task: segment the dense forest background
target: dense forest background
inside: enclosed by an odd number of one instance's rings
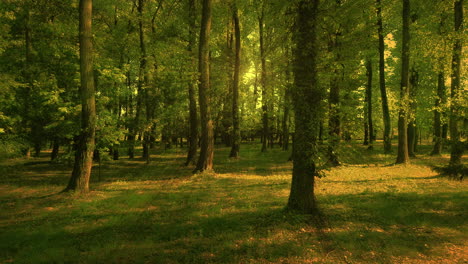
[[[167,148],[189,143],[190,147],[187,164],[194,162],[198,140],[208,133],[204,126],[209,120],[215,142],[229,145],[261,138],[263,143],[261,152],[278,145],[287,151],[294,128],[294,106],[291,96],[294,92],[293,48],[300,46],[293,37],[296,26],[294,3],[287,1],[214,1],[212,13],[212,27],[206,54],[209,84],[203,93],[209,110],[200,116],[196,109],[205,109],[198,102],[199,69],[197,65],[199,49],[202,6],[199,1],[103,1],[93,2],[92,55],[96,110],[96,141],[95,159],[118,159],[122,154],[134,158],[134,148],[142,144],[144,158],[149,158],[148,150],[158,142]],[[418,141],[432,139],[435,143],[433,154],[439,154],[449,135],[458,142],[466,137],[466,70],[461,66],[466,50],[462,50],[466,37],[462,25],[463,2],[457,0],[462,18],[454,19],[457,8],[451,0],[429,4],[425,1],[413,0],[407,11],[407,23],[402,17],[402,1],[337,1],[322,1],[318,9],[315,51],[316,59],[316,85],[320,92],[314,106],[320,113],[318,141],[328,141],[329,165],[339,165],[339,140],[359,139],[372,147],[375,141],[384,140],[384,152],[392,151],[390,142],[403,132],[402,125],[407,126],[409,157],[414,155]],[[81,112],[78,31],[78,3],[74,1],[10,1],[2,1],[0,56],[1,100],[1,143],[3,156],[36,155],[52,146],[52,160],[72,160],[82,130],[80,124]],[[405,117],[404,124],[398,124],[402,109]],[[448,125],[453,118],[453,127]]]

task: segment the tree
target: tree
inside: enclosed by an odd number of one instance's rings
[[[235,41],[235,59],[234,70],[232,102],[232,121],[233,125],[232,134],[232,146],[231,148],[230,157],[235,158],[239,158],[240,141],[239,112],[239,84],[240,62],[240,51],[241,47],[240,32],[239,20],[237,8],[234,3],[233,7],[233,14]]]
[[[143,25],[143,15],[145,4],[145,0],[138,0],[138,12],[139,18],[138,25],[139,31],[140,53],[140,63],[138,83],[138,97],[140,101],[140,110],[142,110],[142,105],[143,95],[145,100],[146,114],[146,120],[150,122],[151,116],[152,101],[150,101],[151,95],[148,88],[149,79],[147,65],[147,54],[145,41],[145,37]],[[143,149],[142,158],[149,164],[150,153],[149,155],[150,140],[149,129],[145,129],[143,132]]]
[[[329,46],[328,48],[330,52],[335,52],[335,60],[333,64],[335,64],[330,82],[330,89],[328,101],[329,107],[329,119],[328,126],[329,130],[328,149],[328,159],[327,163],[331,166],[339,166],[340,164],[338,156],[337,149],[340,142],[341,132],[340,121],[340,87],[342,84],[342,73],[343,71],[341,49],[341,39],[342,33],[340,24],[338,24],[337,29],[333,29],[333,33],[330,37]],[[335,5],[335,10],[337,11],[341,9],[341,0],[336,0]]]
[[[463,42],[462,43],[463,21],[463,0],[455,0],[454,5],[454,30],[456,34],[456,38],[453,47],[452,63],[451,86],[451,94],[450,119],[449,123],[450,131],[451,148],[450,161],[449,165],[452,167],[456,167],[461,165],[461,158],[462,158],[466,143],[461,142],[461,137],[458,125],[462,97],[460,89],[461,80],[460,76],[461,70],[461,61]]]
[[[365,122],[365,128],[368,132],[366,133],[368,140],[367,144],[369,151],[373,149],[374,134],[373,130],[372,107],[372,82],[373,76],[372,61],[369,57],[366,62],[366,67],[367,83],[366,87],[365,104],[366,102],[365,108],[366,112],[365,110],[366,115],[364,116]]]
[[[260,82],[262,89],[262,121],[263,125],[262,132],[262,145],[261,152],[267,152],[267,143],[269,138],[270,130],[269,132],[268,108],[267,95],[268,97],[267,88],[267,82],[266,59],[264,37],[264,28],[265,8],[265,4],[262,0],[260,14],[258,15],[259,35],[260,48],[261,70],[261,75]]]
[[[213,167],[214,145],[213,122],[211,118],[210,103],[211,92],[210,85],[210,59],[209,55],[211,23],[211,8],[212,0],[203,0],[203,1],[200,36],[199,39],[199,55],[198,67],[200,76],[199,77],[199,101],[201,125],[201,142],[200,155],[194,172],[212,171]]]
[[[408,145],[407,126],[409,102],[409,78],[410,42],[410,34],[409,30],[410,18],[410,0],[403,0],[403,13],[402,11],[403,26],[402,31],[403,31],[401,67],[400,104],[398,123],[398,149],[396,162],[397,164],[409,162]]]
[[[188,86],[189,106],[189,120],[190,126],[188,142],[188,148],[187,159],[185,164],[186,166],[190,164],[195,162],[195,158],[198,146],[198,119],[197,115],[196,94],[194,82],[193,80],[189,80]],[[195,56],[193,50],[195,46],[196,38],[196,23],[195,4],[195,0],[188,0],[189,4],[188,3],[189,35],[189,39],[187,49],[191,58],[191,64],[194,64]]]
[[[434,141],[435,141],[431,155],[440,155],[442,151],[442,131],[441,116],[441,112],[440,110],[443,99],[445,96],[445,81],[444,74],[443,70],[440,70],[437,77],[437,95],[435,100],[434,119]]]
[[[381,0],[377,0],[377,17],[378,33],[379,43],[378,47],[379,51],[379,83],[381,95],[384,130],[383,136],[384,142],[384,153],[391,153],[391,138],[390,136],[391,124],[389,108],[387,94],[385,78],[385,47],[383,31],[382,11],[382,7]]]
[[[75,161],[71,178],[65,191],[72,191],[89,192],[89,181],[91,173],[93,157],[93,153],[95,145],[95,127],[96,121],[95,94],[93,66],[92,23],[92,0],[80,0],[79,7],[79,31],[80,53],[80,69],[81,79],[80,94],[82,106],[81,119],[81,131],[77,145],[75,156]]]
[[[323,91],[317,84],[317,21],[319,0],[303,0],[298,3],[296,11],[296,18],[293,30],[293,41],[295,45],[293,51],[294,63],[293,61],[294,83],[294,87],[292,92],[295,114],[295,134],[293,140],[293,171],[291,189],[287,207],[292,210],[296,210],[305,213],[312,213],[316,207],[314,193],[314,178],[318,173],[318,169],[315,162],[318,154],[317,144],[321,117],[321,102],[323,95]]]
[[[408,117],[407,133],[408,141],[408,153],[409,157],[415,157],[416,148],[417,142],[417,124],[416,120],[417,106],[417,100],[416,95],[418,87],[419,81],[419,75],[417,71],[413,68],[410,73],[409,82],[410,87],[409,96],[409,107],[408,112],[409,110]]]

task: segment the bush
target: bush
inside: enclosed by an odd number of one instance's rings
[[[8,135],[3,135],[1,136],[0,137],[0,160],[11,158],[13,158],[20,157],[24,155],[24,151],[28,146],[27,142],[23,139],[21,137]]]

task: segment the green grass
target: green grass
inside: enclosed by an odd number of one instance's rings
[[[143,160],[106,161],[100,168],[94,167],[91,186],[92,192],[84,196],[57,193],[66,185],[71,169],[65,165],[47,163],[47,157],[7,160],[0,163],[0,263],[299,263],[464,263],[468,262],[467,225],[468,192],[466,183],[440,177],[431,170],[431,166],[448,162],[448,156],[433,157],[427,156],[428,146],[421,149],[422,153],[407,166],[393,166],[394,155],[382,155],[380,146],[371,152],[359,145],[351,144],[342,148],[343,166],[326,171],[326,178],[317,179],[316,194],[321,214],[316,216],[295,215],[284,211],[289,191],[292,163],[287,161],[289,153],[274,149],[265,154],[259,152],[259,145],[247,144],[242,146],[240,160],[227,159],[229,148],[217,148],[215,155],[215,174],[191,175],[192,167],[184,167],[184,150],[155,151],[151,164],[147,165]]]

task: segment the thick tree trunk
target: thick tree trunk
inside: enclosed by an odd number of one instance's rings
[[[441,108],[440,110],[442,100],[445,96],[445,85],[444,72],[440,71],[438,75],[437,96],[435,100],[434,121],[434,146],[431,155],[440,155],[442,151],[442,133],[441,112]]]
[[[194,80],[190,80],[188,85],[189,103],[189,118],[190,128],[188,142],[188,150],[187,159],[185,165],[187,165],[195,163],[195,157],[197,152],[198,146],[198,121],[197,112],[196,97],[195,84]],[[196,13],[195,0],[189,0],[189,5],[188,9],[189,13],[189,41],[187,49],[191,57],[191,62],[194,67],[195,64],[195,55],[193,50],[195,46],[196,42]]]
[[[262,132],[262,145],[261,152],[267,152],[267,145],[269,138],[270,131],[269,131],[268,108],[268,102],[267,98],[268,94],[267,92],[266,69],[266,62],[264,42],[264,3],[262,3],[262,7],[261,14],[258,18],[259,30],[260,47],[261,67],[261,79],[260,81],[262,89],[262,121],[263,125]]]
[[[81,121],[81,131],[75,155],[75,161],[71,178],[65,191],[72,191],[89,192],[89,181],[91,173],[94,149],[95,147],[95,128],[96,120],[95,97],[95,92],[93,70],[93,58],[92,33],[91,29],[92,21],[92,0],[80,0],[79,9],[79,31],[80,53],[80,66],[81,80],[80,93],[82,106]]]
[[[402,15],[403,25],[402,56],[401,77],[400,100],[400,106],[398,122],[398,149],[396,162],[397,164],[409,162],[408,144],[407,126],[409,103],[409,72],[410,50],[410,34],[409,29],[410,19],[410,0],[403,0],[403,10]]]
[[[454,6],[454,28],[457,35],[453,48],[452,63],[451,88],[451,97],[450,118],[449,122],[451,147],[450,166],[460,166],[466,143],[461,142],[461,135],[458,126],[460,107],[460,87],[461,82],[460,78],[461,66],[461,59],[463,43],[462,44],[463,20],[463,0],[456,0]]]
[[[291,189],[287,207],[292,210],[298,211],[304,213],[312,213],[316,210],[316,206],[314,194],[314,178],[318,172],[315,162],[318,154],[317,144],[317,140],[319,125],[322,118],[321,103],[323,92],[317,84],[317,34],[316,29],[319,0],[314,0],[306,1],[304,0],[299,2],[296,14],[296,22],[293,35],[293,39],[296,45],[293,51],[294,59],[294,84],[293,99],[295,111],[295,132],[293,140],[293,171]]]
[[[240,51],[241,47],[240,30],[239,20],[237,8],[234,4],[233,9],[233,14],[235,41],[235,59],[234,70],[232,102],[232,118],[233,124],[232,137],[232,145],[230,155],[230,157],[235,158],[239,158],[240,143],[241,139],[240,132],[239,107],[239,85],[240,63]]]
[[[210,171],[213,169],[214,143],[213,122],[211,117],[210,104],[211,89],[210,84],[210,62],[209,49],[211,25],[211,0],[203,0],[203,4],[200,35],[199,46],[199,72],[200,76],[199,83],[199,100],[201,123],[201,143],[200,154],[195,171],[194,172]]]
[[[377,12],[378,22],[377,20],[378,27],[379,49],[379,80],[381,96],[384,127],[383,137],[384,143],[384,153],[391,153],[391,135],[390,137],[391,127],[390,116],[386,89],[385,78],[385,48],[383,30],[381,0],[377,0]]]
[[[367,111],[366,116],[364,117],[367,121],[368,126],[368,130],[369,144],[368,149],[371,150],[373,149],[373,144],[375,136],[374,133],[373,123],[372,112],[373,114],[372,107],[372,87],[373,73],[372,62],[370,58],[366,63],[367,78],[366,95],[366,105],[365,107]]]

